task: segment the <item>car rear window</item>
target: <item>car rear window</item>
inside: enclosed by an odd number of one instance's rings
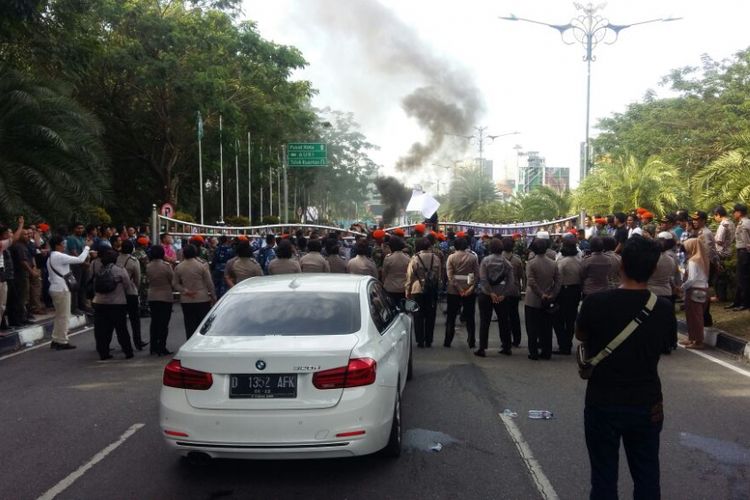
[[[359,330],[361,325],[360,299],[357,293],[316,292],[260,292],[258,293],[243,293],[226,296],[219,306],[211,311],[200,331],[203,335],[214,336],[254,336],[277,335],[337,335],[350,334]]]

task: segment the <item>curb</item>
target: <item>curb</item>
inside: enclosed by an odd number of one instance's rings
[[[42,341],[50,338],[53,330],[54,322],[53,317],[39,323],[22,328],[16,329],[6,332],[0,333],[0,355],[16,351],[22,348],[27,344]],[[78,316],[70,316],[69,323],[69,329],[71,333],[86,326],[93,324],[93,318],[83,315]]]
[[[704,343],[711,346],[741,357],[750,362],[750,341],[736,337],[720,329],[707,326],[704,330]],[[687,334],[687,325],[685,320],[678,319],[678,331],[683,334]]]

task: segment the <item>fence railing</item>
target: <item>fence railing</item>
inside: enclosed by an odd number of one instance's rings
[[[363,232],[339,227],[313,224],[277,224],[250,226],[229,226],[209,225],[182,221],[159,214],[155,204],[152,213],[152,234],[157,235],[165,233],[188,238],[194,235],[203,235],[236,237],[241,235],[254,238],[258,238],[270,233],[278,234],[283,233],[291,233],[298,229],[308,229],[329,232],[340,232],[351,236],[367,236]],[[472,228],[478,236],[484,233],[509,235],[516,233],[525,233],[530,236],[541,230],[546,230],[552,233],[564,232],[567,228],[582,227],[582,220],[579,214],[550,221],[536,221],[506,224],[489,224],[471,221],[445,222],[437,223],[442,230],[466,231]],[[384,228],[385,232],[390,232],[398,228],[411,229],[418,224],[409,224]],[[563,231],[554,231],[558,224]]]

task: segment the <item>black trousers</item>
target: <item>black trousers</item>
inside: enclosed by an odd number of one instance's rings
[[[560,307],[553,319],[553,325],[559,349],[561,352],[568,353],[572,352],[572,341],[574,333],[579,304],[581,299],[581,285],[566,285],[561,288],[556,300]]]
[[[149,301],[149,305],[151,314],[150,331],[150,341],[151,347],[150,349],[152,353],[164,353],[166,350],[166,343],[172,311],[172,303],[160,301]]]
[[[525,321],[528,339],[528,346],[529,354],[533,357],[540,357],[546,359],[551,358],[552,346],[552,315],[540,308],[536,308],[526,305],[525,308]]]
[[[433,341],[435,321],[436,319],[436,298],[431,296],[427,296],[421,294],[414,294],[413,298],[419,306],[419,311],[413,314],[415,334],[418,345],[423,346],[425,345],[430,346]]]
[[[734,301],[734,305],[737,306],[750,307],[750,254],[747,249],[737,249],[737,259],[736,274],[737,282],[736,293]]]
[[[444,345],[450,346],[453,340],[455,333],[455,324],[456,318],[460,309],[465,320],[469,345],[473,347],[476,343],[475,324],[475,313],[476,295],[473,294],[462,297],[460,295],[448,293],[447,296],[447,312]]]
[[[618,468],[620,443],[622,440],[634,486],[633,496],[635,500],[656,500],[660,498],[660,475],[659,456],[660,434],[663,424],[663,412],[661,403],[653,406],[627,406],[599,407],[587,404],[584,411],[585,435],[591,467],[591,487],[590,498],[597,500],[618,499]]]
[[[501,342],[501,350],[511,351],[511,335],[510,320],[508,311],[510,304],[506,299],[498,303],[493,303],[490,296],[480,292],[478,299],[479,314],[480,318],[479,335],[479,349],[484,350],[488,349],[488,344],[489,332],[493,311],[497,314],[498,322],[499,335]],[[516,302],[516,312],[517,310],[517,300]]]
[[[520,297],[512,297],[506,296],[504,300],[506,304],[504,309],[508,317],[509,326],[512,336],[512,344],[517,346],[521,343],[522,333],[519,308]]]
[[[13,280],[8,280],[8,299],[7,308],[9,312],[9,319],[11,326],[21,326],[28,317],[28,310],[25,301],[25,297],[28,296],[29,282],[29,277],[27,273],[23,272],[22,273],[16,272]],[[13,285],[9,285],[12,281]]]
[[[127,314],[131,326],[133,343],[136,347],[141,345],[143,342],[142,340],[141,329],[139,301],[138,295],[126,295],[127,303]]]
[[[9,326],[20,326],[24,319],[24,310],[15,285],[15,279],[6,280],[7,286],[7,296],[6,309],[7,321]]]
[[[395,307],[399,307],[400,304],[403,299],[405,299],[405,293],[403,292],[386,292]]]
[[[188,339],[193,335],[202,321],[211,309],[211,302],[200,302],[198,303],[181,303],[182,307],[186,337]]]
[[[109,348],[112,337],[113,330],[115,331],[118,342],[123,352],[127,355],[133,355],[133,349],[128,331],[126,322],[127,306],[123,305],[94,304],[94,331],[97,351],[102,359],[109,355]]]

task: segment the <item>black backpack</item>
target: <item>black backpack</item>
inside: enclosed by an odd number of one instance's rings
[[[430,264],[429,269],[424,263],[419,255],[416,255],[424,271],[424,278],[421,280],[422,292],[425,296],[437,297],[439,292],[439,278],[432,266],[435,256],[431,254]]]
[[[116,279],[113,270],[114,264],[107,264],[100,269],[95,276],[94,285],[94,290],[96,293],[105,294],[115,291],[120,280]]]

